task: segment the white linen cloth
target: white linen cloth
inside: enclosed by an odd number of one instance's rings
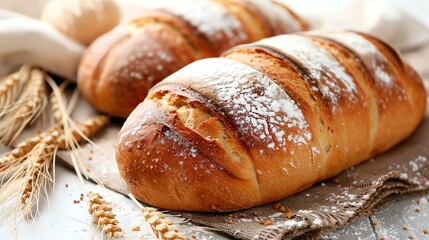
[[[67,78],[71,80],[75,80],[77,67],[81,56],[84,51],[84,47],[61,34],[49,25],[36,19],[32,18],[13,12],[0,9],[0,75],[8,74],[19,66],[25,63],[30,63],[46,69],[60,76]]]
[[[287,4],[308,21],[313,29],[347,29],[365,32],[379,37],[389,42],[398,48],[403,51],[417,48],[421,46],[429,44],[429,0],[324,0],[323,3],[313,3],[318,0],[276,0]]]

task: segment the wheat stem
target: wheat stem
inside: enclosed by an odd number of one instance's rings
[[[75,135],[73,135],[73,130],[77,132],[83,138],[90,141],[88,137],[84,135],[76,125],[76,124],[71,118],[63,99],[62,94],[60,89],[52,78],[47,75],[45,79],[52,89],[52,94],[54,94],[58,102],[58,110],[61,114],[61,118],[60,122],[63,129],[63,131],[65,146],[72,151],[76,158],[78,165],[83,169],[83,164],[81,160],[80,155],[77,153],[80,147],[77,140],[75,139]],[[85,170],[82,171],[86,177],[89,173]]]
[[[167,219],[165,214],[158,212],[156,208],[149,207],[145,207],[138,202],[132,194],[129,194],[130,199],[138,206],[143,214],[143,216],[148,223],[151,227],[155,235],[158,239],[160,238],[163,240],[183,240],[188,238],[181,234],[178,228],[171,220]]]
[[[82,141],[84,139],[82,135],[82,134],[86,136],[86,137],[90,137],[92,136],[101,129],[109,122],[109,118],[105,116],[101,115],[89,119],[81,123],[77,123],[77,129],[75,129],[71,130],[71,136],[78,142]],[[66,136],[62,135],[59,139],[58,145],[60,150],[61,149],[69,149],[69,146],[67,146]],[[78,132],[80,131],[81,133]]]
[[[67,107],[67,111],[69,114],[73,111],[76,106],[76,105],[78,102],[80,94],[79,88],[75,88],[71,97],[69,101],[69,103]]]

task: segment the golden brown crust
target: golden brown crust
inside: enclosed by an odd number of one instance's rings
[[[303,30],[302,20],[285,8],[266,0],[186,0],[142,13],[139,17],[119,26],[96,41],[90,46],[83,58],[79,69],[78,82],[81,90],[90,103],[98,109],[111,115],[124,118],[145,98],[150,88],[173,72],[198,59],[218,56],[224,51],[234,46],[254,41],[274,35]],[[141,56],[136,56],[136,52],[140,52]]]
[[[131,33],[127,33],[111,47],[107,51],[101,61],[97,61],[97,56],[101,56],[100,51],[96,54],[89,50],[83,59],[79,71],[79,86],[88,101],[101,111],[109,113],[115,116],[125,118],[145,97],[149,89],[155,84],[168,76],[168,73],[180,68],[184,66],[188,63],[196,60],[194,49],[187,44],[187,40],[179,33],[174,29],[162,23],[154,23],[142,29],[138,29]],[[118,33],[112,32],[96,41],[104,42],[114,39],[118,39]],[[178,49],[168,44],[172,40],[184,46]],[[97,45],[101,47],[104,43]],[[98,62],[100,65],[93,65]]]
[[[138,112],[129,116],[127,122],[129,126],[130,134],[124,134],[120,140],[124,145],[119,146],[122,155],[118,158],[118,164],[125,166],[120,171],[132,188],[137,190],[132,193],[139,199],[148,199],[148,203],[161,207],[178,210],[183,209],[194,211],[225,211],[232,208],[239,208],[243,205],[249,207],[256,204],[259,200],[259,187],[252,164],[248,161],[234,162],[224,156],[228,154],[221,148],[216,140],[212,140],[186,128],[177,118],[177,111],[166,107],[159,103],[159,98],[175,91],[176,97],[195,106],[199,106],[203,109],[205,104],[211,105],[204,98],[195,92],[191,93],[182,87],[175,87],[167,86],[160,90],[154,99],[150,99],[140,104],[148,111]],[[210,132],[214,138],[220,129],[213,129],[213,118],[208,118],[200,124],[201,131]],[[207,182],[215,183],[219,186],[208,191]],[[171,197],[175,197],[180,202],[172,208],[171,203]],[[171,164],[166,164],[161,160],[169,157]],[[217,118],[222,117],[214,111],[210,112]],[[246,154],[239,143],[237,149],[241,149],[242,153]],[[195,201],[202,203],[197,206],[191,203]],[[168,184],[157,187],[159,182]],[[234,198],[224,198],[233,194]],[[178,181],[184,184],[178,187]],[[229,182],[234,184],[223,184],[223,182]],[[135,158],[136,154],[142,158]],[[191,99],[186,97],[191,95]],[[194,146],[198,144],[198,149]],[[246,189],[241,188],[246,185]],[[153,203],[150,199],[154,199]]]
[[[215,0],[225,6],[225,8],[239,20],[242,26],[244,31],[249,38],[249,42],[256,41],[268,37],[273,36],[269,23],[267,19],[259,9],[255,6],[244,0]]]
[[[207,36],[201,34],[197,28],[195,27],[188,21],[178,14],[172,13],[165,9],[160,9],[158,10],[153,10],[145,13],[141,16],[130,21],[131,29],[137,30],[141,28],[145,29],[144,28],[154,23],[163,23],[170,28],[174,28],[177,32],[181,34],[183,38],[187,40],[187,44],[193,48],[198,59],[203,58],[211,57],[217,55],[217,49],[211,45],[210,40]],[[180,46],[186,46],[182,43],[180,44],[175,44],[175,47]]]
[[[221,58],[215,58],[198,61],[173,74],[153,88],[144,102],[136,108],[122,128],[116,154],[119,168],[134,195],[140,200],[155,206],[171,209],[193,211],[224,211],[235,210],[273,202],[307,188],[316,182],[333,176],[344,170],[392,147],[411,134],[423,118],[426,107],[426,94],[420,78],[410,66],[404,62],[396,50],[380,40],[364,34],[349,32],[309,32],[271,38],[232,49]]]

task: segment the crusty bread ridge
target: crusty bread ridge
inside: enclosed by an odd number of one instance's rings
[[[220,58],[213,58],[197,61],[178,71],[155,86],[144,101],[134,110],[125,123],[119,136],[116,157],[120,172],[132,192],[139,200],[158,207],[177,210],[210,212],[235,210],[273,202],[308,188],[314,183],[336,175],[346,169],[389,149],[410,135],[416,128],[423,118],[426,107],[426,93],[419,77],[394,48],[381,40],[363,33],[349,32],[304,32],[297,34],[277,36],[231,49]]]
[[[146,96],[149,89],[164,78],[190,63],[199,59],[218,56],[227,49],[240,44],[253,42],[271,36],[304,30],[308,28],[305,22],[285,6],[270,0],[183,0],[179,1],[169,1],[167,5],[162,5],[158,8],[146,11],[139,16],[121,25],[99,38],[91,45],[82,58],[78,73],[78,83],[84,97],[95,107],[101,111],[117,117],[126,118],[129,114]]]

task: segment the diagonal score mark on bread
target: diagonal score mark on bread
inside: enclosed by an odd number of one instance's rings
[[[231,176],[246,179],[255,179],[256,183],[258,182],[258,176],[257,171],[254,165],[252,156],[247,153],[246,145],[242,143],[236,135],[232,126],[228,127],[225,123],[226,119],[222,118],[222,116],[213,112],[207,107],[197,101],[193,101],[183,96],[172,93],[161,92],[153,97],[164,111],[172,113],[177,117],[173,122],[172,128],[184,137],[192,140],[190,141],[198,148],[196,149],[209,157],[218,164],[222,166],[225,170],[230,172]],[[189,133],[187,129],[191,130],[198,134]],[[207,148],[201,145],[207,143]],[[199,93],[192,91],[195,95]]]

